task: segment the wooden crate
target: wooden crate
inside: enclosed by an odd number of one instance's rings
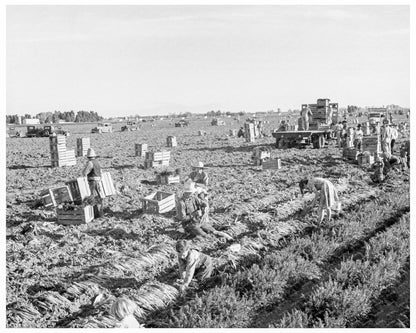
[[[89,148],[90,148],[90,138],[88,137],[84,138],[77,138],[77,151],[76,149],[77,155],[78,157],[82,156],[86,156]]]
[[[72,195],[73,200],[76,202],[81,202],[86,198],[92,195],[91,194],[91,193],[89,185],[87,179],[87,177],[80,177],[66,182]]]
[[[260,147],[257,147],[253,149],[252,156],[253,159],[263,159],[270,158],[271,156],[270,151],[262,150],[260,150]]]
[[[168,212],[175,208],[175,194],[159,191],[157,191],[143,198],[142,201],[143,212],[157,214]]]
[[[58,188],[54,189],[49,189],[42,192],[41,192],[40,196],[44,206],[47,207],[55,207],[60,204],[66,202],[72,202],[73,200],[72,195],[68,187],[68,186]]]
[[[65,225],[76,225],[88,223],[92,221],[94,217],[94,210],[92,205],[88,205],[84,207],[79,206],[72,210],[57,209],[57,223]]]
[[[168,136],[167,139],[167,146],[170,147],[176,147],[177,145],[177,141],[175,136]]]
[[[238,132],[236,129],[232,129],[230,130],[229,131],[229,136],[234,137],[236,137]]]
[[[343,157],[349,160],[357,160],[357,157],[361,154],[359,153],[361,152],[354,148],[344,148],[343,151]]]
[[[262,162],[262,169],[264,170],[268,169],[275,170],[281,169],[281,160],[279,159],[270,159]]]
[[[146,152],[145,157],[146,160],[155,161],[169,161],[170,159],[170,151],[164,151],[160,152]]]
[[[144,168],[146,169],[154,167],[162,167],[169,166],[169,160],[154,161],[150,160],[145,160],[144,163]]]
[[[141,144],[135,144],[135,156],[139,156],[140,157],[145,156],[145,155],[148,150],[148,145],[145,143]]]
[[[373,155],[363,154],[361,154],[357,156],[357,161],[360,166],[370,165],[374,164],[374,162],[375,160]]]
[[[55,136],[50,136],[49,139],[50,145],[63,144],[67,145],[66,144],[66,136],[64,135],[57,135]]]
[[[115,188],[113,182],[111,175],[109,172],[103,172],[101,176],[101,180],[100,183],[103,194],[100,193],[100,197],[103,198],[114,195],[117,193]]]
[[[159,183],[163,185],[171,184],[180,183],[180,176],[164,175],[159,175]]]

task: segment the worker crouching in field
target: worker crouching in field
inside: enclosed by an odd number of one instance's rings
[[[84,168],[82,172],[82,176],[87,178],[91,193],[94,200],[94,217],[97,218],[103,216],[103,209],[102,200],[100,194],[102,191],[100,183],[101,177],[101,167],[99,163],[96,159],[95,151],[91,148],[88,148],[87,155],[88,161]]]
[[[143,326],[138,322],[134,316],[134,313],[138,307],[136,303],[129,299],[125,298],[118,298],[113,304],[110,311],[111,313],[119,322],[116,326],[116,328],[143,328]]]
[[[331,219],[332,213],[332,209],[339,211],[341,208],[341,204],[338,197],[337,191],[332,183],[328,180],[323,178],[316,177],[312,177],[307,179],[301,180],[299,183],[300,190],[303,196],[305,189],[315,193],[315,197],[307,209],[308,210],[312,209],[315,205],[319,199],[318,216],[318,222],[321,224],[324,218],[324,213],[326,212],[328,223]]]
[[[183,291],[188,287],[194,276],[201,281],[211,276],[213,269],[213,261],[211,257],[196,250],[191,248],[191,242],[184,240],[179,240],[176,245],[176,249],[178,257],[179,273],[180,278],[177,283],[180,283],[180,290]]]
[[[217,236],[226,238],[226,239],[231,241],[232,237],[224,232],[218,231],[209,223],[209,207],[207,193],[203,188],[196,188],[195,183],[190,180],[188,180],[185,184],[183,196],[177,201],[177,217],[182,223],[185,232],[194,237],[206,237],[208,232]]]
[[[373,182],[378,183],[380,183],[384,181],[384,163],[382,158],[378,155],[376,155],[375,162],[373,166],[374,172],[374,174],[370,176]]]

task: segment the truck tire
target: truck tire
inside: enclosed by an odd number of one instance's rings
[[[42,136],[47,137],[49,137],[49,133],[50,134],[48,130],[46,130],[44,131]]]
[[[324,147],[325,145],[325,138],[324,134],[319,134],[321,135],[315,135],[313,138],[313,147],[317,149],[320,149]]]

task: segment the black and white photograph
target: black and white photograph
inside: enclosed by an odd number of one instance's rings
[[[3,329],[46,329],[134,328],[139,329],[267,329],[279,330],[315,328],[380,329],[408,331],[415,323],[411,314],[411,253],[410,129],[415,106],[414,39],[415,5],[410,1],[252,2],[205,2],[67,1],[23,2],[10,0],[1,5],[3,16],[4,129],[2,210],[3,224]]]

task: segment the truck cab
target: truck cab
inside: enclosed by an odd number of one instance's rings
[[[110,123],[98,123],[98,125],[91,130],[91,133],[111,133],[112,131],[112,124]]]

